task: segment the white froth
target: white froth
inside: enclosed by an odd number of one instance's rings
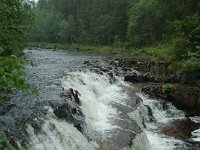
[[[136,94],[142,99],[143,103],[143,105],[150,107],[154,121],[150,121],[148,114],[148,110],[145,110],[145,107],[141,107],[140,113],[143,117],[145,122],[146,128],[144,129],[150,144],[150,149],[153,150],[171,150],[177,147],[177,145],[180,145],[184,143],[183,141],[177,140],[173,138],[159,133],[159,127],[158,127],[160,123],[163,124],[170,122],[172,120],[179,119],[183,119],[184,117],[184,112],[179,110],[174,106],[170,103],[166,103],[165,106],[167,108],[163,108],[163,106],[161,102],[157,100],[153,99],[151,99],[145,95],[141,93]]]
[[[147,137],[149,141],[150,145],[150,149],[153,150],[172,150],[176,148],[177,143],[179,144],[183,144],[183,141],[177,140],[173,138],[169,137],[156,133],[150,131],[146,131]]]
[[[200,142],[200,128],[192,132],[192,140]],[[200,123],[200,116],[193,116],[195,117],[190,117],[191,120],[196,123]]]
[[[31,150],[81,150],[83,149],[92,150],[96,149],[98,145],[94,143],[89,143],[88,141],[83,134],[76,129],[73,125],[66,122],[62,120],[56,119],[56,118],[52,112],[53,111],[49,111],[49,115],[48,119],[43,119],[44,123],[40,132],[38,134],[31,125],[28,125],[27,129],[26,130],[29,135],[30,139],[29,148]]]
[[[86,122],[91,125],[92,129],[99,132],[100,134],[104,134],[108,131],[117,127],[112,124],[113,119],[117,116],[119,112],[114,108],[113,108],[111,104],[115,103],[119,103],[124,104],[127,98],[127,94],[123,91],[121,86],[119,86],[125,83],[119,78],[117,79],[116,83],[110,83],[110,79],[108,75],[104,74],[100,75],[96,73],[88,72],[77,72],[79,71],[75,72],[67,73],[65,77],[62,80],[62,85],[66,91],[70,88],[76,89],[81,94],[80,97],[82,110],[86,117]]]

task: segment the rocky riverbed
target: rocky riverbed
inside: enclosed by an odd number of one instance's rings
[[[144,150],[149,149],[153,150],[160,149],[164,150],[167,145],[169,149],[200,149],[200,143],[198,140],[198,128],[200,128],[200,123],[198,119],[199,102],[193,94],[184,97],[186,101],[189,97],[193,102],[188,109],[183,109],[187,114],[175,108],[171,103],[172,99],[168,98],[170,94],[173,98],[174,105],[181,109],[186,104],[182,103],[179,97],[186,92],[177,92],[178,87],[176,82],[180,82],[180,77],[176,75],[171,75],[167,68],[169,64],[161,63],[141,63],[140,61],[103,56],[72,51],[62,51],[39,49],[31,49],[23,51],[25,59],[32,61],[36,66],[27,66],[27,73],[26,78],[29,83],[38,89],[38,94],[31,94],[24,91],[15,90],[8,100],[0,103],[0,128],[5,134],[16,149],[31,149],[46,150],[68,149],[76,150],[89,149],[116,150],[121,149],[126,150],[133,149]],[[172,92],[167,95],[160,90],[156,90],[161,86],[161,82],[165,82],[176,83]],[[164,116],[156,116],[155,109],[157,109]],[[159,117],[165,118],[164,122],[158,120]],[[179,107],[179,103],[184,104]]]

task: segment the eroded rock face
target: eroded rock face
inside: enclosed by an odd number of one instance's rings
[[[172,90],[168,92],[164,92],[161,85],[157,86],[149,86],[142,89],[143,92],[147,94],[151,97],[156,98],[160,98],[165,99],[172,102],[173,103],[179,108],[183,110],[191,109],[200,110],[200,93],[198,89],[192,87],[179,84],[180,85],[173,85],[171,89]]]
[[[132,82],[132,83],[151,82],[157,82],[157,83],[161,82],[176,83],[180,82],[181,76],[170,71],[170,63],[164,62],[159,62],[140,60],[119,59],[118,59],[115,59],[109,62],[112,65],[116,67],[120,67],[121,69],[124,73],[123,73],[125,76],[125,81]],[[131,71],[133,70],[137,70],[138,73],[135,73]]]
[[[73,124],[80,132],[83,132],[83,128],[85,123],[85,119],[83,114],[79,107],[75,105],[71,106],[70,105],[69,103],[64,103],[60,105],[55,108],[54,109],[54,113],[58,118],[63,119],[68,122]]]
[[[85,117],[82,111],[79,106],[81,105],[80,100],[78,96],[78,91],[71,88],[70,87],[69,91],[65,91],[60,95],[64,100],[65,98],[64,102],[60,103],[59,102],[55,103],[52,103],[51,106],[53,109],[54,114],[58,117],[58,118],[63,119],[68,122],[73,124],[79,131],[83,133],[83,129],[85,125]]]

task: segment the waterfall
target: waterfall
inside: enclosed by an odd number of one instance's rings
[[[153,150],[170,150],[174,149],[178,147],[184,148],[184,142],[171,137],[167,136],[163,134],[159,133],[159,125],[167,123],[173,120],[180,120],[185,118],[185,116],[184,112],[179,110],[169,102],[162,102],[158,100],[154,99],[151,99],[145,95],[141,93],[138,93],[138,95],[142,100],[143,102],[139,109],[139,116],[142,117],[142,124],[150,144],[150,149]]]
[[[117,128],[118,127],[112,124],[114,118],[118,116],[118,113],[116,109],[111,104],[115,103],[119,103],[124,105],[126,103],[127,95],[127,94],[122,91],[122,87],[121,87],[124,83],[122,79],[118,78],[117,79],[115,83],[112,83],[109,76],[105,74],[103,75],[91,72],[82,72],[76,71],[78,72],[73,72],[67,73],[65,77],[63,77],[62,82],[62,86],[67,90],[70,88],[76,89],[80,94],[81,103],[82,103],[81,107],[86,117],[86,123],[90,125],[91,125],[92,130],[93,130],[101,134],[101,135],[106,137],[110,135],[106,133],[113,129]]]
[[[66,72],[65,76],[61,80],[61,84],[65,91],[71,88],[78,91],[81,104],[81,109],[85,117],[86,126],[85,126],[83,134],[79,131],[71,124],[63,120],[59,119],[55,116],[51,107],[45,107],[48,111],[47,115],[43,117],[35,119],[35,123],[41,121],[41,128],[38,132],[31,124],[27,124],[27,133],[29,134],[30,142],[28,145],[28,149],[33,150],[91,150],[100,149],[104,146],[104,141],[107,140],[112,144],[110,140],[115,136],[116,131],[125,130],[129,132],[135,132],[133,131],[128,131],[128,129],[124,129],[116,123],[116,120],[122,120],[126,118],[119,116],[125,112],[120,112],[114,104],[122,105],[125,109],[131,109],[127,102],[129,100],[133,98],[126,91],[126,87],[134,91],[131,85],[124,82],[123,78],[117,77],[111,78],[107,73],[100,74],[90,71],[72,71],[70,72]],[[134,138],[128,145],[121,148],[123,150],[170,150],[178,148],[186,149],[183,141],[165,135],[160,132],[160,125],[168,123],[174,120],[181,120],[185,118],[184,112],[179,110],[169,102],[160,101],[155,99],[152,99],[141,93],[137,93],[137,96],[140,97],[141,102],[139,106],[128,114],[130,120],[136,122],[141,129],[141,132],[134,134]],[[192,138],[195,142],[200,140],[200,129],[192,132]],[[200,122],[199,117],[192,117],[191,120],[198,122]],[[102,148],[106,150],[110,148]]]
[[[200,128],[192,132],[192,138],[195,142],[196,141],[200,142]],[[194,117],[190,117],[191,120],[196,123],[200,123],[200,116],[196,116]]]
[[[81,104],[81,109],[85,117],[86,125],[84,131],[85,133],[83,134],[76,129],[73,125],[63,120],[59,119],[55,116],[51,107],[47,107],[48,111],[47,116],[38,120],[42,120],[42,127],[38,133],[33,126],[27,124],[27,132],[30,138],[29,149],[36,150],[84,150],[101,149],[99,143],[103,145],[104,149],[111,149],[116,145],[109,146],[111,140],[116,137],[119,132],[124,131],[122,135],[127,134],[127,136],[134,135],[134,131],[130,131],[126,128],[124,129],[115,122],[117,122],[126,118],[120,117],[122,112],[120,111],[114,106],[115,104],[120,105],[130,110],[130,106],[127,105],[127,100],[131,97],[125,92],[124,86],[130,86],[124,82],[122,78],[116,77],[113,79],[107,74],[99,74],[89,71],[75,71],[73,72],[67,72],[65,76],[61,80],[62,86],[66,92],[70,88],[78,91]],[[123,147],[124,150],[136,150],[134,149],[148,150],[148,142],[145,134],[142,131],[140,134],[136,135],[133,141],[125,141],[126,142],[131,142],[131,146]],[[106,147],[105,144],[106,139],[108,144]]]
[[[34,150],[84,150],[82,149],[93,150],[95,149],[99,146],[95,143],[90,143],[81,132],[78,131],[73,125],[66,122],[57,118],[56,117],[53,113],[53,111],[49,106],[48,114],[45,118],[41,118],[44,122],[41,130],[38,134],[31,125],[28,125],[27,129],[26,129],[28,134],[29,134],[30,139],[29,148],[27,149]],[[35,121],[37,122],[37,118]]]

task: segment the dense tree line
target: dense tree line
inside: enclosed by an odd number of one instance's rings
[[[49,42],[58,43],[56,42],[65,43],[78,43],[101,44],[113,44],[116,39],[121,41],[125,41],[126,37],[126,32],[128,23],[128,19],[127,12],[128,4],[127,0],[80,0],[39,0],[35,10],[37,14],[37,19],[36,26],[32,32],[30,40],[38,42]]]
[[[38,16],[36,26],[32,31],[30,38],[30,40],[38,42],[65,43],[78,43],[101,44],[110,45],[118,42],[122,42],[135,47],[141,47],[146,45],[150,45],[163,40],[167,37],[174,36],[177,29],[177,21],[181,21],[190,16],[196,16],[198,19],[200,8],[200,2],[196,0],[128,0],[39,0],[35,10]]]
[[[181,66],[184,71],[192,72],[197,72],[196,75],[200,80],[200,59],[199,61],[200,56],[199,52],[200,48],[200,0],[39,0],[34,9],[37,15],[37,20],[35,26],[31,31],[29,41],[37,42],[58,43],[78,43],[85,44],[108,45],[123,46],[121,47],[136,49],[161,43],[172,41],[175,46],[173,53],[176,60],[182,62]]]

